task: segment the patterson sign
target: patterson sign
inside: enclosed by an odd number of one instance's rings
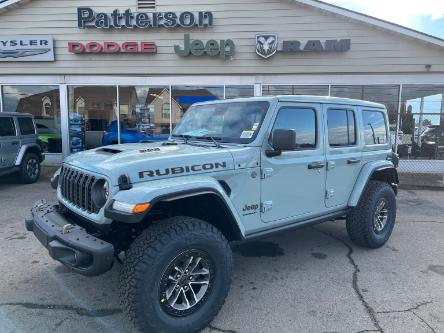
[[[142,29],[155,28],[192,28],[196,27],[203,28],[213,26],[213,12],[205,11],[195,13],[187,11],[179,13],[173,12],[155,12],[149,13],[141,12],[133,13],[130,8],[122,12],[117,9],[113,10],[111,13],[97,12],[88,7],[80,7],[77,9],[78,17],[78,27],[82,29],[87,28],[98,28],[102,29],[119,28],[138,28]]]
[[[54,52],[53,37],[49,36],[0,36],[0,62],[9,62],[13,61],[15,62],[20,61],[22,62],[27,61],[32,62],[55,61]]]

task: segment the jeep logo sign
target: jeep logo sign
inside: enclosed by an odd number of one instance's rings
[[[191,41],[189,34],[185,34],[184,37],[183,46],[179,45],[175,45],[174,48],[176,54],[182,57],[186,57],[190,55],[198,56],[199,57],[205,55],[212,57],[219,56],[223,61],[228,57],[234,56],[235,52],[235,46],[234,41],[230,39],[217,41],[218,40],[209,40],[205,43],[201,40],[195,40]]]

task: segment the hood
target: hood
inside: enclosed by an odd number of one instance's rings
[[[121,175],[125,175],[129,176],[132,183],[187,175],[229,170],[234,169],[233,157],[231,152],[232,148],[219,148],[205,145],[197,146],[187,144],[167,145],[163,145],[160,143],[136,143],[134,144],[127,144],[107,146],[74,154],[66,158],[64,162],[78,168],[84,169],[89,171],[107,176],[111,181],[113,185],[118,185],[118,179]]]

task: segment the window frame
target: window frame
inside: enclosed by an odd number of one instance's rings
[[[16,137],[18,136],[17,125],[15,120],[13,116],[1,116],[0,114],[0,119],[4,119],[9,118],[12,122],[15,134],[13,135],[4,136],[0,135],[0,138],[9,138]]]
[[[329,148],[334,149],[339,149],[351,147],[355,147],[359,145],[358,140],[358,126],[356,111],[348,108],[331,107],[327,109],[326,114],[326,134]],[[328,122],[328,111],[330,111],[331,110],[340,111],[344,111],[346,112],[347,120],[347,140],[349,137],[349,124],[348,120],[349,120],[348,116],[349,112],[351,112],[353,116],[354,126],[354,142],[353,144],[341,145],[333,145],[333,147],[330,143],[330,136]]]
[[[384,146],[390,145],[390,134],[389,125],[386,112],[380,109],[370,109],[366,108],[365,110],[364,107],[361,111],[361,119],[362,135],[363,145],[367,147]],[[383,117],[384,121],[385,128],[386,134],[386,142],[384,143],[377,143],[367,144],[365,140],[365,134],[366,126],[364,123],[364,112],[366,112],[381,113]]]
[[[282,151],[283,153],[288,152],[293,152],[314,151],[319,149],[319,135],[318,112],[320,111],[313,107],[305,106],[297,105],[299,106],[284,105],[279,108],[276,113],[270,132],[268,140],[268,144],[272,147],[272,138],[276,123],[280,112],[285,109],[295,109],[312,111],[314,115],[314,121],[315,129],[314,127],[315,137],[315,143],[312,147],[308,148],[297,148],[292,150],[288,150]]]
[[[20,134],[22,136],[37,135],[37,131],[35,122],[33,118],[29,116],[21,116],[17,117],[17,123]],[[32,133],[23,133],[22,131],[22,127],[20,123],[20,121],[23,119],[30,119],[33,125],[34,132]]]

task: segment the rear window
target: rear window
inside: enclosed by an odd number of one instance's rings
[[[378,111],[363,111],[362,116],[363,114],[364,137],[366,146],[367,145],[382,144],[386,144],[388,141],[387,131],[384,114]]]
[[[35,134],[35,130],[34,125],[32,118],[24,117],[18,117],[18,121],[20,129],[20,131],[22,135],[28,135]]]
[[[16,133],[13,119],[11,118],[13,117],[0,117],[0,137],[15,136],[16,136]]]
[[[329,109],[327,113],[328,131],[329,143],[331,147],[351,146],[356,144],[355,121],[354,112],[349,110]]]

